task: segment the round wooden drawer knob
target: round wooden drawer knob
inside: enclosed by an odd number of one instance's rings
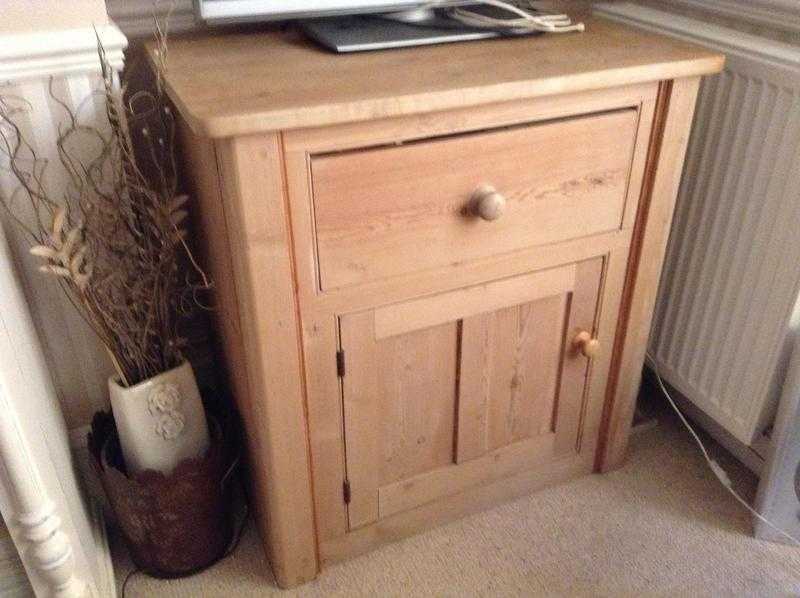
[[[472,199],[473,212],[485,221],[493,221],[499,219],[504,213],[506,206],[506,198],[489,185],[483,185],[476,190],[473,194]]]
[[[600,348],[600,343],[598,339],[592,337],[590,332],[586,331],[581,331],[575,338],[573,342],[576,347],[580,350],[581,354],[590,359],[596,356]]]

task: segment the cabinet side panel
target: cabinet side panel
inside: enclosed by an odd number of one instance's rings
[[[286,202],[282,151],[278,134],[224,140],[217,144],[217,158],[222,190],[222,203],[229,235],[229,244],[239,311],[249,398],[242,406],[248,434],[252,469],[257,486],[254,498],[258,502],[259,523],[276,580],[281,587],[290,587],[315,578],[318,570],[307,429],[303,364],[288,215]]]
[[[629,432],[641,379],[641,374],[667,242],[692,121],[699,84],[699,77],[662,82],[659,92],[641,194],[640,205],[634,231],[612,366],[596,468],[601,471],[608,471],[621,466],[626,453]]]
[[[213,283],[213,301],[214,309],[211,313],[221,347],[215,347],[216,358],[224,365],[226,378],[238,408],[244,410],[249,398],[248,393],[245,355],[240,326],[240,319],[229,244],[229,237],[221,198],[215,148],[211,140],[195,136],[181,118],[179,124],[180,147],[185,159],[184,171],[187,176],[185,182],[191,195],[193,224],[192,246],[198,253],[197,257]]]
[[[228,229],[218,167],[216,148],[212,140],[196,136],[181,118],[179,129],[182,150],[185,160],[186,183],[197,209],[193,210],[194,224],[192,244],[198,251],[198,257],[213,282],[214,309],[212,313],[220,346],[216,347],[216,356],[224,366],[227,380],[237,407],[243,416],[247,449],[251,500],[265,544],[269,547],[269,509],[266,502],[270,481],[266,475],[265,448],[267,440],[263,435],[264,427],[255,414],[259,412],[259,407],[253,403],[259,393],[251,393],[248,375],[248,357],[254,357],[246,351],[242,331],[242,317],[238,297],[231,243],[236,237],[235,231]],[[266,550],[274,566],[276,559],[272,550]]]

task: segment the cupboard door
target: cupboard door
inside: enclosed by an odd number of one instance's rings
[[[581,415],[585,401],[589,360],[572,340],[581,332],[595,333],[603,258],[591,260],[339,317],[341,346],[346,360],[342,384],[345,426],[346,469],[350,492],[348,519],[350,530],[484,482],[504,477],[578,451]]]

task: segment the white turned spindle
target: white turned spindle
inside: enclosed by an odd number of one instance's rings
[[[62,521],[56,513],[56,506],[49,498],[34,466],[34,458],[29,449],[14,406],[10,401],[4,378],[0,382],[0,460],[3,476],[1,480],[5,491],[9,495],[16,515],[9,524],[18,528],[26,544],[23,549],[23,556],[30,556],[30,562],[41,580],[47,585],[50,595],[62,598],[77,598],[89,595],[86,583],[76,577],[72,546],[67,536],[61,529]],[[0,229],[0,244],[5,245],[5,240]]]

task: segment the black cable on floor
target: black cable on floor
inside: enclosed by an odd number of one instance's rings
[[[123,598],[125,598],[126,594],[126,590],[129,582],[133,576],[141,572],[140,568],[135,568],[127,574],[122,586],[121,593]]]

